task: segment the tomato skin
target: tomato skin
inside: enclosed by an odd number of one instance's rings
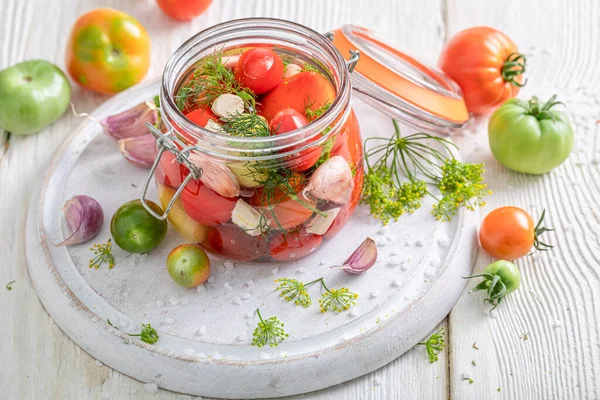
[[[329,81],[317,72],[309,71],[305,71],[286,78],[276,87],[262,98],[261,102],[262,106],[261,111],[262,115],[269,121],[274,118],[275,114],[279,111],[288,108],[292,108],[300,113],[304,114],[308,105],[314,111],[326,104],[331,103],[335,100],[336,94],[335,89]]]
[[[344,226],[352,215],[361,198],[364,176],[364,169],[362,166],[357,168],[354,180],[355,185],[352,193],[350,202],[342,207],[336,218],[324,236],[328,239],[333,238]]]
[[[535,228],[533,219],[526,211],[517,207],[508,206],[496,209],[489,213],[482,222],[479,233],[479,237],[482,248],[494,258],[508,260],[515,260],[528,254],[533,246],[535,237]]]
[[[221,196],[209,188],[200,181],[190,180],[181,194],[181,198],[186,212],[192,219],[204,225],[213,226],[221,224],[227,221],[231,218],[231,214],[238,198],[228,198]]]
[[[150,39],[144,28],[132,17],[122,12],[108,8],[100,8],[91,11],[79,17],[73,26],[68,40],[65,63],[69,74],[73,80],[86,89],[105,94],[113,94],[121,91],[139,82],[147,73],[150,62]]]
[[[157,178],[159,182],[164,184],[173,188],[178,188],[183,182],[190,172],[188,168],[176,161],[175,155],[169,151],[165,151],[162,155],[157,173]]]
[[[210,261],[204,250],[199,245],[193,244],[184,244],[176,247],[172,250],[167,259],[167,270],[174,282],[181,286],[188,288],[196,287],[208,280],[210,273]]]
[[[185,117],[198,126],[205,127],[209,120],[212,120],[216,122],[220,119],[214,114],[210,108],[199,108],[185,114]]]
[[[249,50],[243,53],[234,68],[235,79],[243,86],[248,88],[257,94],[261,94],[265,93],[279,85],[283,79],[284,66],[281,57],[271,50],[263,47],[258,47]]]
[[[526,101],[519,99],[513,99],[508,101],[495,111],[490,119],[488,127],[490,148],[494,156],[501,164],[517,172],[535,174],[543,174],[562,164],[568,157],[574,145],[574,132],[568,117],[564,112],[549,108],[542,113],[537,114],[532,110],[537,100]],[[544,107],[540,103],[539,107]]]
[[[264,238],[260,236],[249,236],[245,231],[234,225],[219,225],[209,228],[207,238],[201,245],[209,251],[221,256],[238,261],[250,261],[255,260],[266,254],[267,250],[266,242]]]
[[[518,53],[517,47],[507,35],[493,28],[481,26],[466,29],[456,34],[446,43],[439,60],[439,67],[461,87],[468,110],[473,114],[486,114],[492,111],[505,101],[516,96],[520,90],[519,86],[505,80],[502,75],[502,68],[511,53]],[[523,75],[517,75],[514,80],[518,85],[523,83]]]
[[[269,253],[274,260],[279,261],[283,261],[296,260],[304,257],[310,254],[318,248],[322,242],[322,236],[308,233],[303,229],[297,231],[285,233],[279,233],[270,240],[269,245]]]
[[[297,129],[307,125],[308,121],[303,114],[291,108],[289,108],[278,111],[271,120],[269,126],[271,134],[281,134],[289,132]]]
[[[157,0],[157,3],[164,13],[173,18],[180,21],[188,21],[201,14],[209,7],[213,0]]]
[[[512,293],[519,288],[521,281],[521,274],[517,266],[509,261],[503,260],[499,260],[492,263],[485,267],[483,272],[488,273],[494,275],[498,275],[506,287],[506,294]]]

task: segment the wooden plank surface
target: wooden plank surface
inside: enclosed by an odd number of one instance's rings
[[[541,177],[517,174],[499,166],[491,156],[487,142],[485,121],[477,121],[460,141],[463,152],[471,161],[486,162],[486,179],[494,193],[482,215],[499,206],[514,205],[530,210],[535,218],[546,208],[548,224],[557,230],[546,238],[558,246],[552,252],[528,257],[518,262],[524,278],[521,289],[508,297],[495,318],[487,317],[481,294],[464,295],[450,315],[451,335],[450,387],[452,399],[597,399],[600,395],[600,251],[600,208],[598,204],[600,185],[600,127],[596,122],[600,117],[600,76],[598,72],[600,39],[600,3],[595,0],[537,0],[533,1],[511,0],[497,2],[474,0],[451,0],[448,4],[448,27],[450,35],[469,26],[483,24],[496,27],[508,34],[529,57],[528,83],[520,97],[540,96],[544,100],[556,92],[566,105],[576,130],[576,144],[572,155],[563,166]],[[481,252],[477,264],[481,268],[492,260]],[[466,376],[476,380],[472,385],[462,379]],[[479,351],[471,347],[476,341]]]
[[[68,113],[57,123],[37,135],[25,138],[10,137],[6,153],[0,152],[0,202],[3,206],[0,216],[3,238],[0,242],[0,283],[16,280],[12,291],[0,290],[0,316],[4,321],[4,339],[0,344],[0,385],[8,399],[184,399],[190,397],[164,391],[154,394],[148,393],[141,383],[97,363],[58,329],[43,309],[28,279],[24,252],[23,233],[27,204],[54,150],[69,134],[79,121]],[[69,0],[35,1],[1,0],[0,27],[0,69],[30,58],[44,58],[64,68],[64,46],[69,29],[79,14],[97,7],[115,7],[133,15],[146,27],[153,41],[151,69],[147,78],[159,75],[167,59],[182,41],[205,27],[229,19],[253,16],[271,16],[297,21],[322,32],[349,23],[370,27],[399,44],[408,52],[417,53],[425,60],[434,60],[441,47],[444,30],[444,8],[441,0],[422,0],[418,2],[319,0],[307,1],[216,0],[207,13],[189,23],[177,23],[165,17],[152,0],[130,2],[90,0],[73,1]],[[444,399],[448,395],[446,354],[442,354],[439,362],[429,365],[423,349],[415,349],[386,367],[362,378],[316,393],[307,394],[304,398],[329,399],[371,398],[376,399],[409,398]],[[74,88],[73,101],[80,113],[90,111],[108,98]]]

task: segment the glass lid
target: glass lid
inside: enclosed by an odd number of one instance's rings
[[[467,108],[458,85],[441,71],[426,65],[403,53],[377,36],[371,30],[351,25],[346,25],[341,28],[333,31],[333,43],[345,58],[349,56],[351,50],[360,50],[360,57],[351,76],[354,89],[361,98],[390,115],[409,124],[443,133],[463,126],[469,118]]]

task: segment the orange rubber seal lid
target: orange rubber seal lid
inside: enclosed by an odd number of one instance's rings
[[[360,57],[351,75],[354,89],[361,97],[395,118],[399,118],[416,126],[441,131],[462,127],[469,117],[467,108],[458,85],[441,71],[426,65],[400,51],[379,38],[371,30],[351,25],[346,25],[341,28],[333,31],[333,44],[345,58],[349,56],[351,50],[360,52]]]

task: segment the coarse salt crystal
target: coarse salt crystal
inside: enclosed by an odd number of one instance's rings
[[[229,271],[234,269],[235,268],[235,264],[233,262],[229,261],[225,261],[223,264],[226,269],[229,270]]]
[[[218,274],[222,274],[225,273],[226,269],[224,266],[218,266],[217,268],[217,272]]]
[[[180,301],[176,298],[171,296],[168,300],[170,304],[174,306],[178,304],[179,302]]]
[[[396,279],[391,283],[396,287],[400,287],[402,285],[402,281],[400,279]]]
[[[242,299],[239,297],[234,297],[233,300],[234,304],[241,305],[242,303]]]
[[[449,244],[449,240],[448,236],[444,235],[445,236],[441,236],[438,240],[438,245],[441,247],[447,247]]]
[[[425,244],[424,240],[421,238],[415,241],[415,245],[418,247],[423,247]]]
[[[233,290],[233,289],[229,282],[227,282],[223,284],[224,288],[225,288],[230,291]]]
[[[243,333],[239,335],[238,335],[236,339],[236,340],[241,342],[245,340],[246,339],[246,335],[247,334]]]
[[[249,319],[253,317],[255,315],[256,311],[253,309],[254,310],[250,310],[246,315],[246,318]]]
[[[276,274],[279,272],[279,268],[275,268],[271,270],[271,273],[275,275]]]
[[[371,298],[376,298],[380,296],[380,293],[378,289],[374,289],[370,294]]]
[[[349,310],[349,315],[353,317],[359,316],[360,312],[358,307],[354,307]]]
[[[251,298],[251,294],[249,292],[247,292],[245,293],[241,296],[242,301],[243,300],[247,300]]]
[[[206,358],[206,354],[204,352],[200,352],[196,354],[196,357],[201,358]]]
[[[184,350],[184,354],[192,356],[190,355],[193,355],[195,353],[195,349],[193,348],[188,348]]]
[[[214,284],[216,282],[216,278],[215,278],[212,276],[211,275],[208,279],[208,283],[210,284]]]
[[[206,332],[207,329],[205,325],[202,326],[197,330],[196,334],[199,336],[203,336]]]
[[[197,287],[196,290],[197,293],[203,293],[207,290],[206,289],[204,285],[201,285]]]
[[[156,302],[156,306],[159,308],[163,307],[164,303],[162,300],[157,300]]]
[[[306,268],[298,268],[296,271],[297,273],[302,274],[306,272]]]

